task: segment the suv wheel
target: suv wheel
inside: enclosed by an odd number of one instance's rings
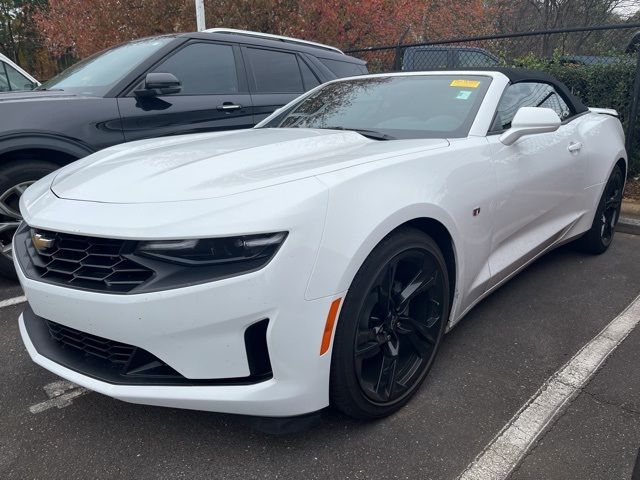
[[[0,169],[0,275],[10,278],[17,278],[13,262],[12,238],[22,218],[19,209],[19,200],[26,189],[32,184],[44,176],[60,167],[54,163],[38,160],[22,160],[4,164]]]

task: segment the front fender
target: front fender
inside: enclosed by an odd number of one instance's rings
[[[334,295],[348,289],[358,270],[371,252],[385,236],[403,224],[416,219],[430,219],[439,222],[449,232],[456,263],[454,300],[452,311],[452,319],[485,292],[490,275],[488,260],[490,251],[496,184],[495,173],[490,163],[491,153],[485,138],[470,138],[453,142],[450,147],[409,154],[324,174],[318,177],[329,189],[329,202],[321,246],[306,293],[308,300]]]
[[[79,140],[61,135],[48,132],[13,132],[0,135],[0,155],[14,151],[18,151],[28,149],[41,149],[52,150],[66,154],[76,158],[81,158],[90,154],[95,151],[91,146]]]
[[[459,234],[458,230],[452,218],[439,206],[424,203],[410,205],[389,213],[381,222],[373,217],[369,219],[362,217],[348,221],[337,223],[327,222],[313,274],[307,290],[307,299],[315,299],[348,290],[355,276],[367,257],[378,244],[390,233],[402,225],[415,219],[426,218],[438,221],[447,229],[452,238],[454,252],[457,259],[456,240]],[[456,277],[460,276],[460,269],[457,270]]]

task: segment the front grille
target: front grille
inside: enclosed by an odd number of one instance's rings
[[[42,319],[46,325],[49,335],[67,362],[69,361],[76,366],[82,365],[83,373],[93,373],[101,378],[134,379],[141,379],[177,382],[182,382],[187,380],[172,368],[147,351],[141,348],[90,334],[47,320]]]
[[[136,349],[136,347],[106,339],[79,331],[72,328],[61,325],[51,321],[46,321],[51,337],[65,347],[71,348],[90,356],[96,357],[106,361],[116,366],[126,366],[130,361]]]
[[[126,293],[150,279],[154,274],[153,270],[130,259],[123,255],[127,243],[132,243],[127,241],[60,233],[37,231],[50,239],[53,239],[53,247],[37,250],[34,246],[27,229],[26,235],[21,235],[35,272],[42,280],[52,283],[84,289],[118,293]]]

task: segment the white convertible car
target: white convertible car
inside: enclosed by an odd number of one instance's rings
[[[552,77],[526,71],[496,70],[385,74],[338,80],[318,87],[283,108],[251,130],[200,134],[142,141],[109,148],[54,172],[26,190],[19,205],[25,220],[14,237],[15,264],[29,304],[19,320],[22,337],[32,360],[54,373],[97,392],[130,402],[271,417],[298,416],[332,405],[350,415],[366,419],[388,415],[406,403],[427,376],[442,338],[475,304],[540,255],[573,239],[587,252],[603,253],[612,241],[627,170],[623,131],[614,111],[586,108]]]

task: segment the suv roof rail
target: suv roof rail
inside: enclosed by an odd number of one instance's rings
[[[259,32],[235,29],[227,28],[213,28],[204,30],[204,32],[213,33],[221,33],[242,35],[274,40],[291,43],[295,43],[333,51],[344,55],[343,51],[335,47],[328,45],[310,41],[284,36]]]

